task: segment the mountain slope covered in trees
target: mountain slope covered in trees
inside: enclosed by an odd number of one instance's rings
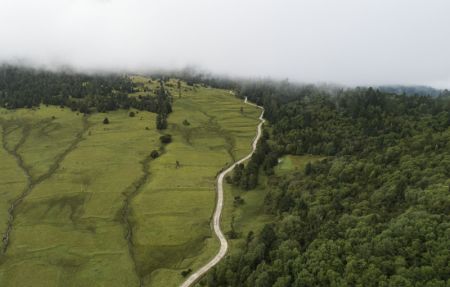
[[[264,210],[275,217],[275,222],[266,225],[256,236],[243,234],[247,244],[235,251],[200,283],[212,286],[278,286],[448,286],[450,277],[450,99],[447,93],[435,98],[427,96],[406,96],[390,94],[371,89],[353,89],[330,95],[314,88],[252,83],[241,88],[240,95],[264,105],[272,130],[266,154],[323,155],[327,159],[307,164],[304,170],[283,175],[272,174],[268,182]],[[248,164],[241,172],[249,169]],[[264,169],[263,163],[258,169]]]

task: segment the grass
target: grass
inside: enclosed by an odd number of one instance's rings
[[[250,151],[250,144],[255,134],[259,109],[245,106],[242,115],[239,108],[244,104],[224,90],[188,86],[183,82],[180,96],[175,80],[170,80],[166,85],[174,96],[173,111],[169,118],[169,127],[164,133],[172,134],[173,142],[165,147],[161,156],[153,161],[148,156],[153,149],[160,149],[159,133],[155,128],[155,114],[141,111],[132,119],[125,110],[85,117],[65,109],[43,106],[38,109],[0,110],[0,136],[3,143],[0,153],[0,222],[2,233],[8,226],[8,208],[14,200],[26,194],[15,209],[7,252],[0,256],[0,286],[140,286],[177,286],[182,280],[181,271],[190,268],[194,270],[208,261],[218,251],[218,243],[210,228],[210,219],[215,205],[215,177],[219,170]],[[132,79],[142,82],[142,87],[155,85],[142,76]],[[111,123],[106,126],[101,122],[106,115]],[[176,161],[180,162],[181,168],[176,168]],[[190,125],[182,124],[185,119]]]
[[[238,237],[234,239],[229,239],[231,253],[242,247],[249,232],[253,232],[256,233],[262,229],[264,225],[272,221],[272,216],[264,212],[264,200],[268,190],[266,184],[267,178],[261,174],[259,181],[259,185],[256,189],[248,191],[243,190],[230,184],[225,184],[225,200],[224,215],[222,221],[222,228],[225,233],[231,232],[233,226],[238,235]],[[245,202],[241,205],[234,205],[234,196],[240,196]]]
[[[125,110],[107,114],[110,121],[110,125],[103,125],[102,121],[105,115],[96,114],[86,119],[89,125],[76,147],[69,151],[56,170],[45,180],[37,184],[16,210],[14,224],[7,253],[1,258],[0,275],[1,286],[96,286],[105,285],[113,286],[138,285],[133,263],[129,254],[124,234],[125,230],[120,217],[124,198],[123,191],[141,175],[141,161],[151,149],[159,147],[159,132],[145,130],[145,126],[154,126],[154,114],[140,112],[142,120],[137,117],[129,118]],[[30,133],[26,141],[18,151],[23,156],[25,164],[34,176],[35,170],[48,170],[57,156],[75,140],[77,134],[83,131],[83,117],[71,112],[49,107],[35,111],[21,110],[2,117],[12,124],[23,118],[20,124],[40,126],[35,123],[41,119],[47,119],[56,114],[56,120],[69,121],[56,126],[54,130],[43,139],[38,133]],[[60,143],[59,148],[40,148],[45,141]],[[42,159],[34,164],[33,158]],[[35,145],[35,149],[27,147]],[[77,118],[72,121],[67,119]]]
[[[313,163],[311,162],[319,161],[326,158],[325,156],[309,155],[286,155],[279,159],[279,163],[275,168],[275,170],[276,174],[281,175],[294,171],[304,171],[306,165],[310,162]]]
[[[4,148],[0,148],[0,199],[0,230],[6,230],[7,226],[8,218],[8,210],[10,206],[14,199],[18,197],[25,188],[27,184],[25,176],[23,174],[21,169],[17,166],[15,158],[8,153]],[[5,129],[2,127],[0,127],[0,139],[4,142],[4,133]]]
[[[260,112],[255,108],[249,108],[244,115],[239,111],[243,103],[223,90],[190,87],[183,84],[181,96],[172,80],[172,88],[168,88],[174,96],[173,111],[169,118],[169,128],[166,132],[172,134],[174,142],[167,146],[165,154],[153,162],[150,168],[151,178],[148,183],[134,200],[133,218],[136,223],[134,242],[140,274],[146,286],[175,286],[182,282],[181,271],[190,268],[194,270],[202,265],[218,251],[218,243],[211,231],[209,223],[214,208],[215,196],[215,177],[219,170],[250,151],[250,143],[256,132],[257,118]],[[176,161],[180,162],[182,168],[176,168]],[[184,119],[190,122],[188,126],[183,124]]]

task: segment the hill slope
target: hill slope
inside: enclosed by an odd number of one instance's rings
[[[168,128],[162,131],[155,130],[156,113],[134,110],[135,116],[130,118],[128,110],[120,110],[85,115],[53,106],[30,109],[0,110],[0,122],[3,147],[0,154],[2,161],[0,179],[1,213],[1,231],[9,236],[4,242],[5,253],[0,256],[0,286],[175,286],[182,281],[181,271],[189,268],[194,269],[203,264],[216,252],[218,245],[211,232],[209,224],[215,202],[215,175],[227,164],[249,152],[259,114],[259,109],[246,107],[241,111],[242,102],[225,90],[214,89],[168,80],[165,84],[173,99],[173,111],[168,118]],[[140,84],[142,91],[155,89],[155,82],[143,77],[133,77],[133,81]],[[172,143],[162,144],[159,138],[164,134],[171,134]],[[150,157],[153,150],[158,151],[159,157]],[[139,97],[139,90],[130,95]],[[102,123],[106,116],[110,124]]]

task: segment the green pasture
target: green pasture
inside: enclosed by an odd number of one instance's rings
[[[263,228],[265,224],[270,223],[273,218],[264,211],[264,199],[267,193],[267,187],[266,183],[267,179],[265,176],[260,175],[260,183],[256,189],[248,191],[243,190],[230,184],[225,184],[225,203],[222,224],[223,231],[228,234],[229,234],[233,229],[237,236],[236,238],[229,238],[230,252],[232,252],[242,247],[249,232],[254,232],[255,234]],[[243,204],[236,204],[235,199],[238,195],[243,200]]]
[[[326,158],[327,157],[322,156],[312,155],[286,155],[279,159],[279,162],[275,169],[276,174],[282,175],[283,174],[294,171],[299,171],[303,172],[305,168],[305,167],[309,162],[313,163],[311,162],[319,161]]]
[[[0,286],[140,286],[175,286],[182,281],[181,271],[189,268],[196,269],[209,260],[218,250],[218,243],[210,228],[210,220],[215,204],[215,177],[221,169],[249,152],[251,142],[255,134],[260,110],[244,104],[227,91],[202,87],[192,87],[182,83],[182,89],[178,91],[176,79],[165,84],[173,95],[173,112],[169,117],[169,128],[161,133],[155,129],[156,114],[139,111],[134,118],[128,116],[129,111],[122,110],[106,113],[97,113],[87,116],[56,107],[41,107],[36,109],[0,110],[0,137],[2,144],[0,151],[0,225],[2,235],[8,225],[8,208],[14,200],[26,195],[14,210],[14,219],[6,253],[0,255]],[[159,138],[164,133],[171,134],[174,141],[162,148]],[[133,77],[134,81],[142,81],[142,87],[155,85],[156,81],[150,83],[144,77]],[[155,159],[148,157],[152,150],[160,150],[161,156]],[[110,124],[102,124],[105,117],[109,119]]]
[[[231,95],[228,91],[182,85],[180,94],[174,79],[165,84],[173,96],[173,112],[169,117],[169,128],[164,132],[172,135],[174,141],[166,146],[164,155],[152,162],[150,169],[151,179],[133,201],[134,242],[138,271],[143,280],[145,286],[175,286],[183,281],[180,272],[189,268],[194,270],[208,261],[218,251],[218,244],[210,228],[210,219],[215,205],[215,177],[220,170],[251,150],[251,141],[255,135],[258,122],[259,110],[251,107],[244,107],[244,113],[240,113],[240,107],[246,105]],[[181,168],[176,168],[176,161],[180,163]]]
[[[27,110],[2,113],[3,128],[16,125],[24,129],[28,126],[32,127],[24,142],[18,150],[33,180],[37,180],[44,175],[45,179],[37,182],[29,194],[16,210],[13,230],[10,235],[10,242],[6,254],[2,255],[0,269],[0,286],[116,286],[139,285],[125,238],[126,228],[123,222],[122,214],[126,192],[129,188],[142,174],[141,162],[151,150],[159,148],[159,134],[154,129],[146,130],[145,126],[154,126],[155,114],[140,112],[137,117],[130,118],[125,110],[106,114],[97,114],[87,117],[65,110],[52,107],[47,108],[43,107],[35,111]],[[8,134],[5,140],[13,145],[17,141],[14,134]],[[105,116],[109,118],[111,124],[106,125],[102,123]],[[9,160],[10,168],[17,168],[13,161]]]

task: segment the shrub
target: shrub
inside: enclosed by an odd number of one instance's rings
[[[164,135],[160,137],[160,139],[161,143],[166,144],[170,143],[172,140],[172,136],[169,134],[165,135]]]
[[[157,150],[153,150],[150,155],[153,159],[157,159],[155,158],[159,157],[159,152]]]
[[[184,278],[185,277],[191,273],[192,271],[192,269],[188,268],[190,269],[184,270],[182,271],[181,274]]]
[[[243,198],[239,196],[235,196],[234,199],[234,204],[235,206],[244,204],[244,200]]]

